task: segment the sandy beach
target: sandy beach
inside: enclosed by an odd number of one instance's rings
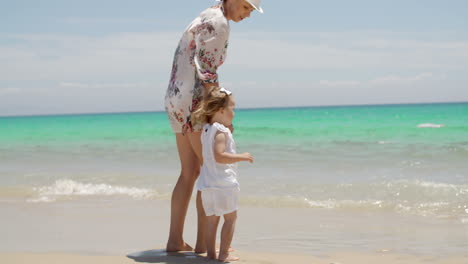
[[[467,243],[464,226],[444,221],[388,215],[353,212],[336,213],[331,211],[300,208],[276,208],[246,207],[239,210],[239,221],[233,243],[235,254],[241,258],[240,263],[411,263],[468,263],[468,255],[458,249]],[[0,243],[0,263],[30,263],[34,264],[49,263],[182,263],[204,263],[208,261],[204,257],[191,254],[184,256],[167,255],[163,252],[169,224],[169,200],[136,201],[109,199],[84,199],[77,201],[67,201],[33,204],[24,202],[21,207],[14,201],[2,202],[2,217],[0,221],[0,235],[4,238]],[[185,238],[189,244],[195,240],[195,209],[192,203],[187,217]]]
[[[308,264],[314,263],[317,264],[346,264],[370,263],[391,264],[410,263],[414,264],[425,263],[450,264],[460,264],[467,263],[468,257],[448,257],[444,258],[417,256],[387,254],[383,253],[377,254],[337,253],[330,256],[317,257],[306,255],[263,253],[240,252],[236,253],[242,260],[232,263],[273,264],[287,263]],[[82,255],[62,254],[58,253],[40,254],[15,253],[13,254],[0,254],[0,260],[4,263],[18,264],[22,263],[44,264],[67,263],[67,264],[90,263],[110,264],[151,263],[185,264],[192,263],[220,263],[216,261],[210,261],[201,256],[190,256],[186,257],[182,256],[166,256],[152,255],[148,253],[145,257],[133,260],[125,256],[98,256]]]

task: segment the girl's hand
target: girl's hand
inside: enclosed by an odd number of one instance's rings
[[[241,156],[244,161],[250,161],[248,162],[252,163],[254,162],[254,158],[253,157],[250,153],[246,152],[244,153],[242,153]]]

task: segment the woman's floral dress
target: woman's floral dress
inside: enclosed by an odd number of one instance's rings
[[[192,132],[201,130],[201,124],[192,125],[191,118],[191,114],[198,106],[203,97],[204,83],[218,83],[218,78],[217,71],[218,67],[222,65],[225,59],[230,29],[229,23],[224,14],[222,6],[218,5],[207,9],[200,14],[186,29],[180,41],[175,53],[172,71],[170,81],[165,98],[165,109],[168,115],[170,123],[174,133],[181,133]]]

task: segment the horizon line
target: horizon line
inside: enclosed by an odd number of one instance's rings
[[[419,105],[442,104],[463,104],[468,103],[468,101],[451,101],[449,102],[417,102],[397,103],[367,104],[343,104],[341,105],[337,104],[323,105],[316,105],[288,106],[282,106],[260,107],[254,107],[236,108],[236,110],[256,110],[279,109],[304,108],[315,108],[338,107],[355,107],[378,106],[390,106],[413,105]],[[85,113],[81,112],[71,113],[59,113],[31,114],[9,115],[0,115],[0,118],[19,117],[37,117],[60,116],[67,116],[90,115],[101,115],[124,114],[153,113],[162,113],[166,110],[148,110],[146,111],[129,111],[107,112],[91,112]]]

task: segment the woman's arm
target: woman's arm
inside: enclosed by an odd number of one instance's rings
[[[196,49],[195,53],[194,62],[199,80],[204,84],[206,89],[214,85],[219,86],[218,76],[217,71],[218,67],[222,65],[225,59],[229,36],[229,25],[220,21],[207,21],[199,26],[195,32],[195,45]]]
[[[208,93],[212,87],[219,87],[219,83],[217,82],[213,83],[203,83],[204,85],[204,89],[205,87],[204,91],[205,93],[203,94],[208,94]]]
[[[241,154],[237,154],[229,153],[225,152],[226,144],[226,135],[219,131],[215,137],[214,151],[214,155],[215,161],[219,163],[226,164],[236,163],[240,161],[248,161],[253,164],[253,157],[250,153],[246,152]]]

